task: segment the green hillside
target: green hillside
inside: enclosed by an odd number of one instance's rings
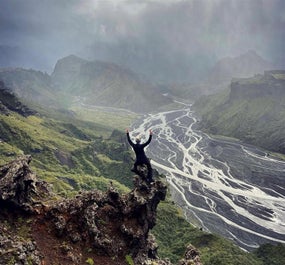
[[[159,255],[163,258],[169,258],[173,262],[177,262],[184,253],[186,246],[190,243],[199,249],[203,265],[265,265],[262,260],[252,253],[248,253],[242,250],[232,242],[217,235],[204,232],[186,222],[180,210],[179,210],[169,201],[160,203],[158,210],[158,223],[153,230],[153,232],[157,239],[159,246]],[[276,251],[276,258],[282,256],[282,249],[285,250],[285,246],[281,245]],[[270,251],[274,251],[275,248],[271,245]]]
[[[131,162],[129,149],[126,147],[123,129],[129,125],[133,116],[125,116],[120,120],[121,114],[116,114],[116,122],[112,123],[108,122],[114,114],[99,112],[90,112],[89,120],[93,114],[93,121],[78,120],[74,111],[72,118],[69,112],[56,112],[54,109],[52,113],[39,114],[35,112],[31,115],[24,116],[14,111],[9,111],[9,114],[0,112],[0,164],[4,164],[20,154],[31,154],[33,158],[32,166],[37,173],[46,180],[54,185],[54,189],[60,193],[66,193],[84,188],[93,188],[99,186],[109,185],[108,178],[128,186],[132,184],[132,175],[129,169]],[[117,183],[120,189],[125,189],[121,184]],[[100,123],[93,122],[97,119]],[[121,127],[117,127],[119,122]],[[121,133],[116,129],[121,129]]]
[[[285,92],[284,71],[269,71],[262,75],[258,75],[252,78],[233,80],[230,87],[226,90],[215,95],[202,98],[194,104],[194,108],[201,117],[200,128],[211,134],[221,135],[238,138],[245,142],[259,146],[276,152],[285,153]]]

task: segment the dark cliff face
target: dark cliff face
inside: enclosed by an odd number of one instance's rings
[[[95,190],[78,194],[75,198],[65,199],[59,199],[51,192],[48,184],[42,181],[37,180],[36,176],[30,169],[29,164],[31,160],[31,156],[23,156],[0,168],[0,257],[0,264],[9,264],[9,262],[16,262],[23,265],[29,259],[30,264],[85,264],[89,260],[90,264],[108,264],[112,265],[119,264],[159,264],[172,265],[169,261],[160,260],[157,256],[157,245],[150,231],[156,223],[156,211],[158,203],[166,198],[166,186],[159,180],[148,186],[137,177],[134,189],[130,193],[122,195],[117,192],[111,184],[109,190],[105,193]],[[198,253],[191,245],[186,253],[188,260],[195,260],[194,264],[201,265]],[[186,258],[179,264],[188,264]]]
[[[3,83],[0,79],[0,114],[2,113],[7,115],[12,111],[16,112],[21,115],[26,117],[27,116],[35,114],[35,111],[34,111],[30,109],[26,106],[22,104],[14,94],[5,86],[4,81]]]

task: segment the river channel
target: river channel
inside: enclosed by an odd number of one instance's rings
[[[138,133],[147,139],[149,129],[153,130],[154,135],[153,140],[146,150],[153,166],[166,175],[171,190],[172,198],[183,210],[188,221],[201,229],[219,234],[233,240],[241,247],[247,250],[251,250],[262,244],[270,242],[285,243],[285,162],[271,156],[266,152],[253,146],[243,144],[239,141],[214,139],[196,129],[197,120],[189,105],[185,105],[182,109],[146,115],[134,123],[131,129],[131,136],[135,137]]]

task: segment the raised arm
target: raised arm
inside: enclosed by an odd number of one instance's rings
[[[130,145],[133,146],[134,144],[131,140],[130,138],[129,131],[127,128],[126,131],[127,139]]]
[[[151,142],[152,138],[152,130],[149,130],[149,137],[146,143],[143,144],[143,147],[145,147]]]

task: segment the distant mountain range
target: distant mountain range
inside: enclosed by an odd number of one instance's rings
[[[265,60],[261,57],[255,52],[255,51],[251,50],[241,55],[236,57],[227,57],[222,59],[217,62],[211,70],[207,78],[208,82],[217,84],[218,83],[229,82],[233,78],[241,78],[250,77],[256,74],[262,74],[265,70],[269,70],[274,69],[273,65]]]
[[[0,80],[20,97],[28,101],[37,102],[46,106],[59,106],[63,103],[68,104],[75,101],[79,101],[84,104],[123,108],[138,112],[146,112],[151,111],[163,105],[171,103],[171,100],[163,96],[158,86],[144,80],[134,73],[129,70],[114,64],[106,62],[95,61],[91,62],[72,55],[58,61],[51,75],[45,74],[39,71],[16,68],[4,68],[0,69]]]
[[[175,83],[170,86],[173,94],[182,98],[187,99],[194,101],[202,95],[206,95],[213,94],[226,88],[231,82],[232,78],[243,78],[250,77],[256,74],[263,74],[263,72],[267,70],[271,70],[275,68],[270,62],[268,62],[261,57],[254,51],[249,51],[236,57],[227,57],[223,58],[216,62],[216,64],[208,71],[204,69],[203,77],[197,82],[180,84],[182,83]]]
[[[263,147],[267,149],[282,153],[285,153],[285,70],[276,71],[267,71],[262,75],[256,75],[250,78],[237,79],[233,79],[229,88],[215,95],[201,98],[193,106],[201,117],[200,128],[210,133],[234,137],[255,145]]]
[[[250,51],[237,57],[233,58],[226,58],[222,59],[216,63],[209,73],[205,71],[204,76],[199,83],[182,83],[177,82],[172,84],[156,84],[152,83],[133,71],[113,63],[100,61],[90,61],[71,55],[61,59],[57,62],[51,75],[38,71],[19,68],[4,68],[0,69],[0,79],[20,97],[24,100],[35,102],[45,106],[58,108],[61,106],[65,107],[75,103],[87,106],[94,105],[127,109],[141,113],[149,112],[171,103],[170,99],[162,95],[167,93],[179,98],[190,101],[194,101],[202,95],[206,95],[213,94],[226,88],[231,82],[232,78],[243,78],[262,73],[268,69],[275,69],[272,65],[261,57],[254,51]]]

